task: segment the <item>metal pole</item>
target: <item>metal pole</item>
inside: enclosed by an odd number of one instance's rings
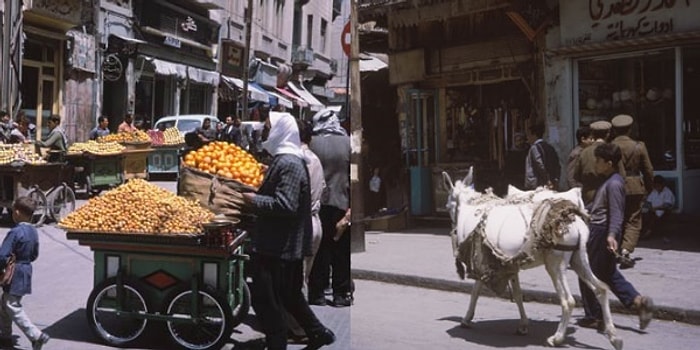
[[[351,222],[356,223],[351,226],[351,251],[356,252],[361,252],[365,251],[365,229],[364,225],[360,223],[364,216],[364,200],[363,196],[364,170],[361,153],[362,137],[362,124],[361,93],[359,63],[359,39],[357,13],[358,13],[358,8],[357,0],[351,0],[351,41],[350,45],[351,49],[351,54],[349,59],[350,73],[350,112],[351,120],[352,140],[351,169],[351,205],[352,211]]]
[[[10,44],[12,33],[12,16],[13,0],[5,0],[4,3],[3,24],[2,33],[2,48],[0,52],[3,58],[1,64],[0,80],[2,83],[1,90],[1,95],[0,108],[4,109],[14,119],[11,108],[12,108],[11,93],[11,81],[10,66],[11,68]]]
[[[242,75],[243,85],[241,111],[242,114],[241,119],[248,120],[248,89],[249,71],[250,49],[252,25],[253,4],[253,0],[248,0],[245,21],[246,32],[245,39],[245,44],[243,56],[243,77]]]

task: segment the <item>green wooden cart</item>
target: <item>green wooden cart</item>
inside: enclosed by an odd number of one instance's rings
[[[124,155],[120,153],[101,155],[89,153],[70,154],[65,154],[65,159],[75,167],[75,182],[80,188],[84,187],[89,196],[98,194],[104,189],[108,189],[120,185],[124,182],[123,171],[123,163]]]
[[[166,323],[169,334],[177,347],[188,349],[219,349],[229,340],[234,328],[244,320],[250,308],[250,293],[243,274],[245,262],[248,258],[244,253],[244,242],[248,232],[240,229],[231,229],[226,233],[228,239],[212,240],[212,235],[177,235],[123,234],[88,232],[68,232],[66,237],[91,248],[94,253],[94,287],[87,302],[87,319],[92,330],[101,340],[112,346],[125,346],[137,339],[144,331],[149,322],[158,321]]]

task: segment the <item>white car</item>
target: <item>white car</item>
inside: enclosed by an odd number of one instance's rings
[[[154,124],[154,129],[163,130],[175,126],[183,136],[199,127],[201,127],[206,119],[210,119],[212,124],[211,128],[215,128],[219,120],[216,116],[196,114],[190,115],[167,116],[161,118]]]

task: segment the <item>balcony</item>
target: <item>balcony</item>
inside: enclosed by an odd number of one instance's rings
[[[301,67],[305,68],[312,65],[314,61],[314,52],[312,49],[301,46],[296,47],[292,53],[292,63],[294,66]]]
[[[225,9],[226,5],[226,0],[189,0],[192,2],[198,5],[203,8],[210,10],[212,10]]]

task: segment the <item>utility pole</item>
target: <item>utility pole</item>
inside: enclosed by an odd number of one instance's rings
[[[364,174],[364,166],[362,163],[362,119],[360,75],[359,66],[359,48],[360,46],[358,28],[358,0],[351,0],[351,15],[350,13],[351,31],[350,53],[349,62],[350,95],[351,140],[352,147],[351,160],[351,206],[352,210],[351,215],[351,236],[351,251],[356,252],[361,252],[365,251],[365,228],[362,222],[364,215],[364,198],[363,194]]]
[[[242,74],[243,85],[241,109],[241,120],[248,120],[248,91],[249,69],[250,52],[252,24],[253,10],[253,0],[248,0],[247,5],[247,10],[245,14],[245,26],[246,30],[245,37],[245,45],[243,55],[243,76]]]

